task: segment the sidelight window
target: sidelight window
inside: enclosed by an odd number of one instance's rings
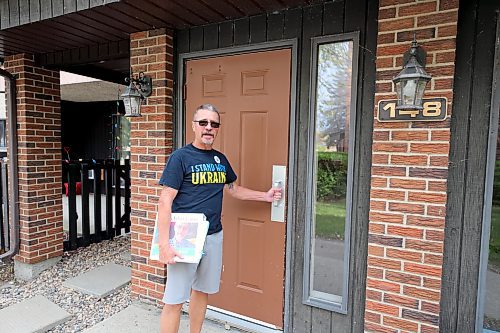
[[[304,281],[304,302],[310,305],[343,313],[347,312],[347,299],[349,284],[349,267],[351,223],[353,157],[355,134],[355,106],[357,47],[358,43],[357,34],[330,37],[320,37],[313,40],[311,96],[311,123],[309,137],[309,166],[308,207],[306,227]]]

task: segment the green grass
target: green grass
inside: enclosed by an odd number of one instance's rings
[[[316,237],[332,239],[344,239],[345,223],[346,210],[345,205],[345,199],[326,202],[316,202],[316,224],[315,229]]]
[[[499,269],[500,269],[500,205],[493,205],[492,209],[491,222],[490,236],[490,240],[489,245],[490,243],[489,263]]]

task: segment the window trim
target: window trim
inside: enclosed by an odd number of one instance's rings
[[[310,89],[309,93],[310,109],[307,158],[309,162],[307,169],[306,212],[306,217],[304,243],[303,295],[303,304],[347,315],[348,309],[350,270],[350,249],[352,233],[352,209],[354,165],[355,143],[357,111],[357,94],[359,51],[359,32],[317,37],[311,39],[312,46],[310,74]],[[319,45],[337,42],[352,42],[352,73],[349,130],[348,169],[346,199],[346,212],[345,235],[349,235],[344,240],[344,259],[342,297],[342,302],[337,302],[316,296],[311,294],[311,265],[312,225],[314,221],[314,207],[316,187],[313,176],[316,164],[315,146],[316,118],[316,91],[318,56]]]
[[[488,142],[485,179],[485,186],[481,238],[481,247],[478,282],[478,288],[476,304],[476,326],[475,331],[479,333],[483,333],[484,317],[484,305],[486,290],[486,279],[489,254],[489,244],[491,225],[492,202],[493,194],[494,175],[496,162],[497,139],[499,126],[500,94],[500,45],[499,41],[500,35],[500,16],[498,16],[496,27],[496,41],[493,73],[495,73],[492,84],[492,88]]]

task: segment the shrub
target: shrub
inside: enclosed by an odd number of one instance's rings
[[[317,179],[316,184],[317,188],[316,193],[316,197],[318,201],[333,200],[345,197],[347,184],[347,153],[337,152],[318,152],[317,161]]]

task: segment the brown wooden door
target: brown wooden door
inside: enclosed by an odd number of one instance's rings
[[[186,142],[192,142],[191,123],[194,109],[204,103],[213,103],[221,112],[221,128],[214,148],[225,153],[238,176],[238,184],[253,189],[267,191],[272,183],[272,165],[287,165],[288,155],[290,92],[291,51],[286,49],[189,61],[186,64]],[[286,223],[270,221],[271,207],[270,203],[239,201],[225,194],[222,217],[224,236],[223,269],[220,293],[209,297],[209,304],[218,308],[259,320],[283,328],[285,237]]]

